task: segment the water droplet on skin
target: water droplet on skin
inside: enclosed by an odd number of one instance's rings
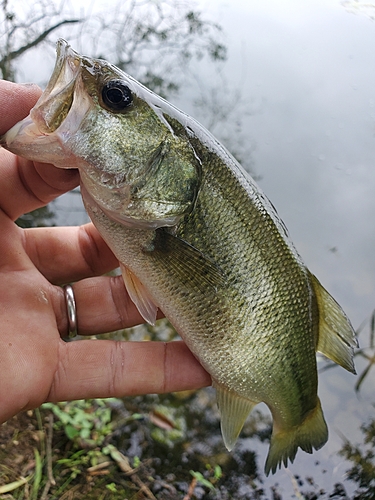
[[[48,304],[49,301],[48,300],[47,293],[42,289],[40,289],[37,297],[39,302],[44,302],[42,303]]]

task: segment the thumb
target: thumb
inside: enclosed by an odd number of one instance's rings
[[[4,80],[0,80],[0,104],[1,114],[0,135],[3,134],[16,123],[24,118],[28,115],[30,110],[35,104],[42,92],[38,86],[34,84],[18,84],[10,82]]]

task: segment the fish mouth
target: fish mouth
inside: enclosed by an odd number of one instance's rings
[[[65,40],[59,39],[57,43],[57,55],[54,69],[47,85],[39,99],[26,118],[15,125],[0,138],[0,145],[7,149],[28,159],[52,163],[67,168],[72,166],[60,164],[59,158],[63,156],[61,136],[71,134],[77,131],[81,122],[89,107],[88,99],[81,99],[83,87],[81,76],[82,58],[70,46]],[[76,99],[78,92],[80,99]],[[78,100],[80,109],[78,109]]]
[[[65,119],[72,106],[74,94],[77,78],[80,73],[81,63],[81,58],[69,45],[65,40],[59,39],[57,43],[57,55],[54,69],[46,88],[35,106],[30,113],[30,117],[37,126],[40,132],[47,134],[52,133],[58,128]]]

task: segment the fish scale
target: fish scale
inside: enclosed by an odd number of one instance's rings
[[[79,55],[64,41],[60,40],[57,47],[57,63],[46,89],[28,117],[8,131],[0,140],[1,146],[29,159],[51,163],[61,168],[78,168],[81,176],[81,191],[86,208],[94,224],[118,259],[129,295],[147,322],[154,323],[158,307],[164,312],[194,354],[211,376],[217,395],[223,439],[229,451],[233,448],[249,413],[258,402],[266,402],[273,416],[273,429],[265,470],[267,474],[294,460],[298,448],[310,453],[324,445],[329,436],[317,392],[316,350],[355,374],[352,351],[357,345],[352,325],[340,307],[303,264],[274,208],[256,184],[229,153],[197,122],[162,99],[111,64]]]
[[[204,346],[204,355],[200,354],[200,359],[205,367],[214,365],[220,367],[220,372],[215,371],[215,379],[220,383],[225,382],[227,386],[237,388],[237,392],[252,399],[264,401],[275,408],[284,407],[292,391],[305,396],[300,408],[315,407],[317,380],[311,373],[316,373],[314,342],[304,342],[311,339],[311,326],[306,313],[309,308],[303,303],[301,310],[306,314],[302,322],[300,309],[288,309],[288,315],[283,315],[283,322],[277,321],[277,317],[281,315],[281,307],[279,302],[288,302],[289,297],[300,296],[302,288],[307,286],[305,275],[296,263],[294,266],[294,274],[286,278],[279,273],[278,260],[289,259],[289,250],[280,234],[276,233],[276,242],[272,233],[268,239],[267,228],[274,232],[273,223],[263,224],[256,221],[255,226],[262,228],[263,237],[269,244],[259,252],[256,243],[247,247],[241,243],[248,240],[248,232],[253,230],[252,219],[265,218],[268,214],[264,211],[254,210],[254,205],[247,212],[248,202],[243,207],[241,198],[237,199],[237,204],[228,208],[223,204],[227,201],[211,196],[211,190],[204,187],[204,181],[195,209],[179,226],[177,235],[197,248],[209,257],[213,259],[228,278],[225,293],[228,293],[228,283],[234,282],[243,295],[253,299],[254,303],[247,306],[246,300],[237,301],[239,312],[232,317],[225,336],[222,340],[223,345],[212,342]],[[263,372],[271,368],[276,376],[275,365],[281,375],[283,371],[295,373],[293,383],[299,387],[309,387],[310,391],[293,391],[289,379],[286,392],[279,383],[275,388],[274,376],[270,384],[263,380]],[[215,171],[215,183],[222,186],[236,183],[231,170],[224,169],[220,161],[202,162]],[[299,337],[288,350],[293,360],[293,369],[285,365],[288,360],[283,358],[277,363],[277,354],[284,356],[283,344],[290,344],[290,339],[285,333],[288,327],[292,333],[298,331]],[[223,353],[228,345],[233,353],[233,342],[237,343],[234,358],[240,369],[234,370],[231,363],[222,363],[222,358],[216,359],[218,351]],[[230,221],[230,210],[242,212],[242,224],[232,225],[220,224],[220,212],[225,211]],[[226,265],[222,262],[220,246],[230,250],[230,246],[236,247],[235,260],[231,259]],[[258,369],[249,373],[246,382],[243,382],[245,365],[262,356],[262,362]],[[195,221],[202,219],[202,212],[207,222],[211,221],[211,228],[206,227],[204,237],[200,232],[198,241],[196,229],[200,225]],[[195,345],[200,343],[199,334],[190,332],[188,345],[194,350]],[[272,344],[280,335],[284,337],[284,342],[278,342],[280,350],[264,349],[266,344]],[[258,312],[254,317],[248,312],[249,320],[244,324],[239,320],[246,312],[246,308]],[[246,272],[248,260],[256,270],[256,276]],[[217,246],[211,239],[214,232],[223,245]],[[269,285],[271,279],[277,286],[277,291],[273,294]],[[298,325],[291,326],[287,324],[289,319],[298,318]],[[298,422],[301,418],[301,412],[293,411],[293,417]],[[213,304],[207,303],[204,309],[210,309]],[[226,179],[220,177],[220,167]],[[281,287],[285,290],[283,296],[279,291]],[[307,365],[311,370],[300,370]],[[255,234],[253,242],[260,241]],[[273,359],[265,359],[267,354],[271,355]],[[305,349],[300,348],[300,343],[305,344]],[[268,313],[263,310],[267,307],[271,309]],[[271,246],[272,254],[266,252]],[[296,356],[292,356],[295,345]],[[230,186],[234,193],[239,191]],[[242,253],[238,248],[239,244],[243,249]],[[300,373],[304,374],[304,378],[298,377]],[[274,330],[277,322],[278,331]]]

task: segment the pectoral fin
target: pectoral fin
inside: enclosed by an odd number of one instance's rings
[[[319,312],[319,334],[317,350],[352,373],[356,373],[353,361],[353,350],[358,344],[354,330],[349,320],[339,305],[332,297],[322,286],[315,276],[311,274],[311,280],[317,300]]]
[[[136,306],[139,312],[145,320],[147,322],[152,325],[155,324],[158,308],[154,303],[151,298],[148,292],[144,286],[136,276],[127,268],[121,263],[120,266],[124,282],[128,293],[131,299]]]
[[[156,233],[152,249],[148,250],[150,257],[158,260],[165,268],[168,273],[172,273],[179,277],[179,281],[189,284],[203,291],[207,291],[207,286],[214,291],[225,285],[225,277],[215,262],[206,256],[199,250],[182,239],[170,233],[163,228],[159,228]]]
[[[213,381],[213,385],[217,392],[217,401],[221,417],[221,429],[224,443],[229,452],[233,449],[244,424],[250,412],[257,403],[239,396]]]

